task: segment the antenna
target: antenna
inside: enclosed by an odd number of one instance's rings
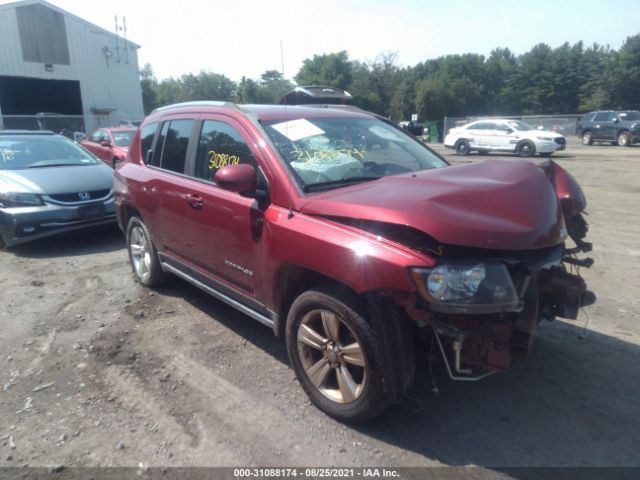
[[[123,22],[123,33],[124,41],[125,59],[125,63],[129,64],[129,51],[128,47],[127,34],[126,17],[123,16],[122,20]]]
[[[115,20],[115,36],[116,44],[115,48],[116,52],[116,60],[119,64],[120,62],[120,55],[119,36],[118,34],[119,28],[117,15],[114,16]]]
[[[284,59],[283,46],[283,42],[281,39],[280,44],[281,62],[281,73],[284,78]]]

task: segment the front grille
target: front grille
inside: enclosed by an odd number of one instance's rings
[[[106,197],[110,193],[110,189],[105,189],[101,190],[98,190],[86,192],[80,192],[57,194],[49,195],[50,198],[56,201],[68,203],[75,203],[98,199]]]
[[[565,145],[566,141],[565,138],[559,137],[557,138],[555,138],[555,142],[560,145]]]

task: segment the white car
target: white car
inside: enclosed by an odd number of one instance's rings
[[[564,136],[555,132],[537,129],[519,120],[505,119],[487,119],[472,122],[463,126],[454,128],[449,131],[444,142],[445,147],[455,149],[458,155],[467,155],[472,151],[476,151],[482,154],[486,154],[490,151],[512,152],[525,157],[531,156],[537,153],[546,157],[558,150],[564,150],[566,146],[566,141]]]

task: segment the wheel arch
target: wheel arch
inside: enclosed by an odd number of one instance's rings
[[[403,310],[381,291],[371,291],[359,294],[353,289],[341,282],[316,273],[302,267],[291,266],[284,275],[291,275],[282,279],[290,281],[289,285],[295,285],[296,279],[306,279],[311,282],[289,290],[289,295],[283,295],[282,302],[288,307],[278,315],[281,331],[279,335],[283,335],[290,308],[297,296],[310,289],[315,289],[338,298],[349,299],[357,304],[357,309],[366,315],[366,320],[376,333],[377,352],[382,356],[381,366],[385,396],[390,402],[399,402],[414,384],[416,364],[415,339],[413,323]]]
[[[283,336],[287,316],[291,306],[296,298],[303,292],[315,287],[326,286],[330,286],[335,289],[339,288],[352,295],[358,295],[358,292],[351,286],[337,279],[328,276],[307,267],[292,263],[286,263],[280,267],[274,277],[274,289],[273,296],[278,314],[274,326],[274,331],[277,336]]]
[[[118,223],[121,230],[126,235],[127,228],[130,220],[133,216],[138,216],[144,221],[143,217],[135,207],[128,203],[122,203],[117,210]]]

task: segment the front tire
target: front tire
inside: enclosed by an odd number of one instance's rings
[[[160,283],[166,276],[162,269],[157,253],[156,249],[152,242],[148,229],[140,217],[134,216],[129,220],[126,238],[129,257],[135,279],[144,286],[151,287]]]
[[[377,415],[386,409],[389,403],[384,394],[381,362],[378,346],[377,334],[367,320],[364,307],[355,294],[346,293],[343,289],[327,287],[311,289],[301,294],[294,302],[288,314],[286,325],[286,341],[289,360],[301,385],[314,405],[330,416],[342,421],[353,423],[363,422]]]
[[[617,137],[617,144],[620,146],[630,146],[630,139],[629,132],[625,131],[619,132],[619,133]]]
[[[470,151],[471,151],[469,142],[466,140],[460,140],[456,143],[455,148],[455,150],[458,155],[465,156],[469,155]]]
[[[517,155],[523,157],[530,157],[534,155],[536,151],[535,146],[531,141],[526,140],[517,145],[516,151]]]

